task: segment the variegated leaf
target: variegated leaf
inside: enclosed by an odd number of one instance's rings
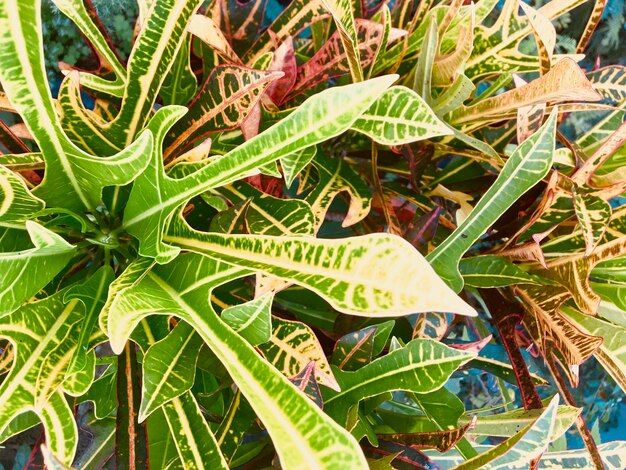
[[[596,90],[602,95],[604,99],[612,104],[621,104],[626,98],[626,67],[619,65],[611,65],[613,66],[604,67],[598,70],[591,72],[587,75]]]
[[[128,60],[128,68],[127,81],[120,110],[115,119],[103,125],[103,130],[111,141],[120,147],[124,147],[130,144],[144,127],[150,116],[150,112],[160,89],[185,39],[187,24],[200,4],[200,0],[161,0],[152,2],[143,23]]]
[[[390,316],[405,315],[422,311],[449,311],[466,315],[475,315],[475,310],[453,293],[434,272],[425,259],[407,242],[399,237],[386,234],[375,234],[339,240],[329,240],[304,237],[275,237],[259,235],[230,235],[215,233],[199,232],[189,227],[183,219],[175,219],[175,223],[164,240],[183,249],[197,252],[225,262],[252,269],[290,281],[314,291],[338,310],[349,314],[371,316]]]
[[[342,45],[340,32],[337,31],[329,38],[313,57],[297,68],[296,82],[285,101],[289,101],[300,94],[327,80],[350,73],[350,67]],[[358,39],[358,46],[361,64],[365,68],[371,64],[384,36],[384,28],[381,24],[358,18],[355,22]],[[406,34],[395,29],[388,41],[394,41]]]
[[[333,370],[341,387],[341,392],[328,391],[325,395],[325,410],[339,422],[345,425],[349,409],[363,399],[396,390],[402,390],[423,393],[433,391],[441,387],[455,370],[465,363],[473,358],[473,354],[450,348],[436,341],[428,339],[414,339],[404,347],[399,348],[353,372],[342,371],[336,368]]]
[[[556,257],[547,261],[547,269],[537,269],[535,273],[557,282],[567,289],[580,310],[590,315],[595,315],[600,301],[599,295],[594,292],[589,283],[590,274],[595,265],[603,261],[621,257],[626,253],[626,234],[600,245],[588,256],[583,252]]]
[[[250,201],[246,207],[245,219],[249,232],[253,234],[278,236],[285,235],[314,235],[315,221],[311,208],[306,201],[281,199],[266,194],[246,183],[239,181],[221,188],[217,191],[235,204],[246,201]]]
[[[133,180],[146,166],[152,143],[151,135],[146,133],[117,155],[109,158],[97,158],[83,152],[72,143],[63,132],[52,101],[43,65],[43,47],[40,33],[41,21],[39,12],[40,0],[11,1],[0,4],[0,31],[1,37],[0,60],[4,66],[0,68],[0,80],[6,93],[40,147],[46,163],[46,172],[42,183],[35,189],[34,194],[44,200],[48,205],[70,209],[93,209],[100,203],[102,188],[106,186],[123,185]]]
[[[488,451],[461,464],[454,467],[454,470],[467,470],[476,468],[487,469],[525,469],[533,459],[539,458],[547,448],[554,428],[560,396],[556,395],[542,413],[534,422],[506,441]]]
[[[608,226],[612,214],[612,210],[610,204],[601,198],[591,194],[587,194],[583,191],[575,190],[573,196],[574,205],[576,216],[581,227],[586,247],[585,254],[590,255],[601,241]]]
[[[166,148],[163,154],[166,160],[188,148],[195,142],[211,133],[233,129],[241,125],[252,109],[259,101],[267,87],[282,74],[274,72],[269,72],[230,65],[223,65],[215,68],[211,74],[206,80],[195,98],[189,105],[189,112],[171,129],[166,138]]]
[[[466,65],[466,75],[474,80],[497,73],[502,73],[507,71],[520,73],[538,71],[540,66],[538,57],[520,52],[519,43],[533,31],[532,26],[526,17],[522,17],[518,14],[519,0],[507,0],[504,5],[496,22],[490,27],[480,25],[476,27],[473,51]],[[551,21],[580,5],[583,0],[554,0],[537,9],[537,13]],[[492,2],[491,9],[496,5]]]
[[[249,271],[193,254],[180,256],[168,265],[155,267],[135,285],[121,291],[113,302],[109,314],[109,335],[114,352],[121,350],[132,331],[142,318],[155,314],[175,314],[193,326],[220,361],[226,366],[234,381],[250,403],[268,430],[284,468],[297,468],[303,461],[318,468],[335,468],[337,462],[355,468],[366,468],[364,458],[356,442],[348,433],[333,422],[268,363],[261,358],[250,345],[225,324],[215,313],[208,302],[210,291],[215,287],[232,279],[246,275]],[[188,269],[189,263],[195,267],[192,271]]]
[[[315,226],[317,231],[323,222],[332,202],[338,194],[345,191],[351,196],[348,212],[341,225],[347,227],[359,222],[369,214],[372,199],[371,190],[349,165],[345,164],[341,158],[330,158],[318,152],[312,162],[317,172],[317,179],[316,183],[310,183],[313,179],[311,166],[300,181],[299,192],[303,192],[311,184],[315,185],[311,191],[307,193],[305,199],[310,205],[315,216]]]
[[[3,273],[0,283],[0,318],[5,315],[17,309],[20,305],[28,300],[52,280],[54,276],[64,268],[77,249],[65,241],[62,237],[34,222],[26,221],[26,228],[34,246],[33,248],[21,251],[0,253],[0,269]],[[27,272],[38,275],[23,275]]]
[[[446,124],[442,122],[418,94],[408,88],[400,86],[394,86],[381,95],[376,101],[354,124],[353,129],[366,135],[379,143],[387,145],[400,145],[439,136],[453,134]]]
[[[562,314],[575,324],[582,331],[587,334],[602,337],[604,340],[594,354],[596,358],[604,368],[621,388],[624,391],[626,391],[626,328],[612,323],[598,317],[594,317],[587,315],[581,313],[575,309],[564,305],[561,309]]]
[[[385,89],[395,80],[395,76],[386,76],[356,84],[329,89],[312,97],[286,118],[223,156],[212,159],[198,171],[179,180],[171,179],[164,174],[159,148],[164,134],[184,112],[179,108],[163,108],[152,118],[149,128],[155,132],[156,151],[148,168],[135,182],[124,215],[124,226],[126,230],[140,240],[140,254],[156,258],[160,262],[169,261],[179,250],[165,246],[162,242],[162,233],[167,221],[176,209],[191,198],[213,188],[225,185],[256,172],[258,168],[305,148],[340,134],[349,128],[362,112],[366,110]],[[145,210],[146,204],[151,206]]]
[[[104,79],[94,74],[82,72],[80,78],[80,83],[87,88],[97,91],[106,93],[120,98],[123,96],[127,73],[125,68],[116,52],[110,46],[110,38],[104,36],[102,32],[97,26],[82,0],[54,0],[55,5],[78,27],[85,36],[96,51],[101,61],[104,61],[104,66],[115,74],[115,80],[112,81]]]
[[[192,387],[195,376],[195,367],[201,344],[201,339],[186,322],[180,322],[170,333],[167,337],[151,345],[147,350],[144,357],[142,367],[143,372],[142,391],[142,400],[138,418],[141,423],[154,411],[164,404],[181,395]]]
[[[519,430],[532,424],[544,411],[543,409],[534,409],[530,410],[519,409],[511,411],[507,411],[500,413],[489,415],[480,415],[470,433],[479,436],[491,436],[510,437],[516,434]],[[550,440],[554,440],[563,435],[574,423],[576,419],[581,413],[583,409],[561,404],[556,410],[556,416],[554,428]],[[464,417],[462,421],[470,421],[472,417]]]
[[[463,280],[458,269],[459,260],[470,247],[487,229],[503,213],[521,196],[545,176],[550,168],[554,149],[556,126],[556,113],[552,113],[549,119],[538,132],[518,146],[505,165],[495,182],[483,196],[470,214],[449,237],[426,257],[438,274],[446,280],[456,293],[463,288]]]
[[[317,152],[317,146],[311,146],[293,154],[284,157],[280,159],[281,166],[283,171],[285,182],[287,187],[291,187],[295,179],[311,162],[314,158]]]
[[[57,389],[62,383],[65,371],[72,356],[78,335],[77,327],[83,315],[83,309],[78,300],[72,300],[66,304],[62,301],[64,293],[60,292],[43,300],[28,304],[11,314],[0,318],[0,336],[9,339],[15,348],[15,357],[10,372],[0,386],[0,433],[16,417],[27,411],[34,411],[44,425],[47,445],[64,463],[70,463],[73,459],[77,444],[77,429],[72,412],[62,393]]]
[[[339,386],[333,374],[323,349],[313,331],[304,323],[286,320],[273,316],[272,321],[273,327],[270,342],[259,345],[259,349],[270,363],[287,377],[297,376],[309,363],[314,362],[317,382],[335,390],[339,390]]]
[[[10,170],[0,165],[0,226],[5,227],[24,228],[26,221],[34,214],[44,208],[44,202],[31,194],[23,179],[22,179]]]
[[[465,126],[465,130],[478,128],[487,123],[499,121],[506,117],[515,116],[519,107],[545,103],[549,102],[555,104],[573,100],[586,101],[600,101],[601,97],[586,77],[579,65],[569,58],[565,58],[556,63],[547,74],[525,85],[484,100],[472,105],[463,107],[453,113],[450,118],[450,124],[457,126]]]
[[[280,44],[286,40],[286,38],[293,35],[295,31],[299,31],[305,28],[314,20],[327,13],[327,10],[321,0],[295,0],[288,5],[261,36],[257,39],[249,50],[248,50],[243,58],[246,63],[251,63],[264,54],[272,50],[274,43]]]
[[[254,347],[271,340],[271,307],[273,300],[273,293],[269,292],[261,296],[248,302],[226,308],[222,311],[221,316],[224,322],[245,339]]]
[[[569,296],[562,288],[549,286],[527,286],[517,289],[518,294],[523,303],[524,308],[529,314],[524,318],[524,322],[530,334],[544,355],[548,355],[552,344],[556,347],[570,367],[580,365],[590,357],[602,342],[602,338],[584,333],[561,314],[559,310],[560,306]],[[572,373],[569,377],[576,377]]]

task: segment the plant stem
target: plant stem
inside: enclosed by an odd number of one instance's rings
[[[601,470],[605,469],[602,459],[594,439],[585,420],[581,414],[577,418],[575,423],[585,445],[591,457],[595,468]],[[559,371],[555,360],[551,350],[548,350],[546,356],[546,363],[551,373],[555,380],[560,393],[567,405],[576,406],[576,402],[560,372]]]

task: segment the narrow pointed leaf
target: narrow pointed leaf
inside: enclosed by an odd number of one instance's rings
[[[317,468],[335,468],[338,462],[356,468],[366,468],[365,461],[357,444],[346,431],[335,424],[268,363],[261,358],[250,345],[225,324],[215,313],[208,303],[209,293],[215,286],[246,274],[245,270],[228,266],[197,255],[190,254],[180,256],[169,264],[153,268],[138,284],[122,291],[113,302],[109,315],[109,334],[114,351],[119,351],[124,345],[133,328],[143,317],[153,314],[175,314],[193,326],[217,357],[227,368],[233,379],[266,427],[274,443],[284,469],[296,468],[304,461]],[[193,262],[194,270],[187,270],[188,262]],[[185,287],[192,283],[197,287],[190,290]],[[150,293],[147,300],[146,292]]]
[[[170,432],[175,441],[180,460],[185,468],[200,468],[221,469],[225,470],[229,468],[219,448],[216,440],[202,415],[201,410],[192,393],[187,392],[164,405],[163,410]]]
[[[325,402],[325,410],[344,424],[349,408],[365,398],[396,390],[402,390],[423,393],[433,391],[441,387],[456,369],[473,358],[473,354],[450,348],[436,341],[427,339],[414,339],[405,346],[375,360],[354,372],[349,372],[333,369],[341,388],[341,392],[329,392]]]
[[[470,214],[456,230],[427,257],[434,269],[451,287],[456,293],[463,288],[463,280],[457,266],[462,256],[479,237],[520,197],[546,175],[551,166],[556,128],[556,113],[553,113],[539,131],[522,143],[508,160],[495,182],[483,196]]]
[[[517,434],[501,444],[482,454],[459,465],[454,467],[454,470],[460,470],[477,468],[486,469],[521,469],[528,468],[529,463],[540,456],[547,448],[553,431],[559,399],[557,394],[533,424],[528,426]]]
[[[484,255],[460,260],[459,269],[463,277],[465,284],[475,287],[501,287],[513,284],[542,284],[541,278],[540,278],[524,271],[514,264],[501,257],[493,255]]]
[[[164,404],[181,395],[192,387],[195,376],[195,367],[201,343],[201,339],[186,322],[180,322],[166,338],[154,344],[146,351],[142,366],[143,371],[142,392],[142,399],[138,417],[139,422],[143,422],[152,412]]]

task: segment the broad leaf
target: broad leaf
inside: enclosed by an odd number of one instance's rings
[[[269,362],[287,377],[294,377],[301,373],[311,361],[315,363],[315,378],[318,383],[339,391],[339,386],[332,372],[322,347],[314,332],[304,323],[286,320],[276,317],[272,317],[272,335],[269,342],[259,345],[258,348]]]
[[[390,316],[405,315],[421,311],[449,311],[466,315],[475,315],[474,309],[452,293],[430,267],[428,263],[410,244],[399,237],[385,234],[373,234],[341,240],[330,240],[305,237],[276,237],[257,235],[229,235],[199,232],[191,228],[182,220],[176,219],[172,232],[166,236],[165,240],[184,249],[197,252],[228,263],[255,270],[294,282],[315,292],[329,302],[336,310],[355,315]]]
[[[325,410],[339,422],[344,425],[349,409],[364,399],[390,391],[401,390],[423,393],[433,391],[441,387],[454,371],[472,358],[472,354],[453,349],[435,341],[426,339],[415,339],[408,343],[405,347],[397,349],[361,368],[354,372],[348,372],[335,368],[334,372],[341,387],[341,392],[327,392],[325,402]]]
[[[160,263],[169,260],[179,251],[163,245],[161,240],[164,226],[175,209],[191,198],[213,188],[227,184],[256,172],[258,168],[310,146],[340,134],[349,128],[353,123],[391,83],[396,78],[388,75],[361,83],[327,90],[312,97],[286,118],[224,156],[212,159],[200,170],[179,180],[170,179],[164,174],[159,148],[164,134],[183,111],[161,111],[152,118],[151,125],[157,135],[155,139],[157,149],[147,170],[135,181],[124,216],[124,225],[127,231],[140,240],[140,253],[144,256],[155,257]],[[145,210],[146,204],[151,206]]]
[[[28,300],[51,281],[54,276],[62,270],[75,253],[76,248],[65,241],[62,237],[34,222],[28,221],[25,226],[35,247],[24,251],[0,253],[0,269],[3,274],[0,283],[0,317],[17,309],[20,305]],[[25,272],[36,272],[38,275],[24,275]]]
[[[453,134],[450,130],[435,114],[418,94],[406,87],[396,86],[386,91],[353,125],[353,129],[358,131],[370,137],[376,142],[387,145],[399,145],[439,136]]]
[[[191,388],[195,377],[195,367],[200,347],[202,343],[200,338],[186,322],[180,322],[167,337],[149,347],[144,356],[142,367],[143,372],[142,391],[142,401],[138,416],[139,422],[143,422],[152,412]],[[169,412],[165,411],[167,417]]]
[[[137,284],[121,291],[113,302],[109,315],[109,334],[114,352],[122,349],[128,337],[141,318],[153,314],[176,314],[192,326],[226,367],[239,388],[246,397],[270,433],[284,468],[298,467],[304,458],[306,462],[319,468],[335,468],[337,462],[348,463],[354,468],[366,468],[364,459],[357,444],[346,431],[335,424],[304,396],[284,377],[258,355],[251,346],[224,323],[207,303],[210,291],[217,285],[249,273],[248,271],[223,264],[198,255],[189,254],[180,256],[168,265],[155,267]],[[186,269],[190,262],[196,267],[192,272]],[[186,287],[191,284],[195,286],[191,290]]]
[[[34,214],[43,209],[45,205],[43,201],[31,194],[23,180],[14,173],[3,166],[0,166],[0,226],[5,227],[24,228],[25,222]]]

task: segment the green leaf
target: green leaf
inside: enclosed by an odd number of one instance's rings
[[[187,34],[160,89],[159,93],[165,105],[185,105],[193,98],[196,93],[197,87],[197,81],[190,64],[190,51],[191,35]]]
[[[188,226],[184,220],[177,218],[171,233],[164,239],[186,250],[197,252],[216,259],[288,280],[311,290],[327,300],[335,309],[348,314],[380,317],[406,315],[421,311],[448,311],[466,315],[475,315],[475,310],[459,298],[438,278],[424,258],[407,242],[399,237],[387,234],[374,234],[346,239],[334,240],[303,237],[274,237],[258,235],[233,235],[199,232]]]
[[[474,41],[474,46],[471,56],[466,63],[466,74],[475,81],[479,78],[497,73],[512,72],[525,72],[538,71],[540,64],[537,56],[522,53],[519,49],[520,42],[532,32],[532,26],[528,19],[518,14],[519,5],[517,0],[507,0],[502,8],[499,16],[495,23],[489,27],[482,25],[476,26]],[[536,12],[551,21],[582,4],[584,0],[555,0],[545,4]]]
[[[366,135],[382,145],[400,145],[444,135],[451,135],[452,133],[446,124],[442,122],[422,98],[415,92],[403,86],[394,86],[381,95],[374,103],[353,125],[353,129]]]
[[[405,346],[371,362],[354,372],[348,372],[335,368],[334,372],[341,387],[341,392],[328,392],[325,402],[325,411],[344,425],[348,410],[361,400],[387,392],[402,390],[423,393],[433,391],[441,387],[455,370],[475,356],[469,353],[450,348],[436,341],[428,339],[414,339]]]
[[[558,408],[559,398],[557,394],[538,418],[531,424],[512,437],[488,451],[455,467],[454,470],[475,469],[475,468],[488,469],[526,469],[531,461],[539,457],[546,450],[552,436]]]
[[[223,310],[221,315],[221,319],[253,346],[265,343],[271,339],[271,307],[273,300],[274,294],[270,292],[248,302],[230,307]]]
[[[78,300],[72,300],[66,305],[63,301],[64,291],[39,301],[25,305],[15,312],[0,318],[0,336],[9,339],[15,349],[15,357],[10,371],[0,386],[0,435],[13,419],[25,412],[34,410],[43,424],[46,436],[46,441],[51,451],[65,463],[71,463],[77,446],[77,430],[72,411],[59,388],[64,380],[64,375],[75,348],[78,335],[77,326],[82,318],[84,310]]]
[[[125,185],[134,179],[147,165],[152,141],[151,134],[145,133],[135,141],[129,140],[129,146],[113,157],[97,158],[84,152],[68,139],[61,127],[51,96],[43,65],[43,51],[41,35],[41,17],[39,13],[40,0],[14,1],[0,3],[0,57],[3,65],[0,69],[0,80],[7,95],[41,149],[46,163],[46,171],[42,182],[34,191],[34,195],[44,200],[48,206],[78,210],[83,209],[92,210],[100,203],[102,189],[106,186]]]
[[[246,397],[265,426],[272,438],[283,467],[287,469],[297,467],[304,461],[317,468],[336,468],[337,464],[348,465],[352,468],[366,468],[365,461],[357,444],[347,432],[333,422],[268,363],[258,355],[252,347],[231,329],[216,315],[208,301],[211,290],[218,285],[250,273],[249,271],[229,266],[198,255],[186,254],[179,257],[167,265],[155,267],[136,284],[121,291],[113,302],[109,314],[109,336],[114,352],[122,349],[131,332],[141,319],[152,314],[175,314],[193,326],[220,361],[224,364],[237,386]]]
[[[0,226],[5,227],[24,228],[25,222],[35,213],[43,209],[45,205],[43,201],[31,194],[23,180],[10,170],[0,165]]]
[[[101,268],[87,281],[81,284],[73,284],[66,293],[64,297],[64,301],[69,301],[72,299],[79,299],[85,307],[85,315],[80,330],[80,335],[77,344],[76,350],[68,368],[67,374],[71,375],[76,373],[83,369],[87,364],[91,337],[100,312],[103,307],[107,297],[109,284],[114,280],[114,272],[110,267],[106,266]]]
[[[192,393],[187,392],[165,404],[163,410],[170,432],[173,437],[179,456],[184,468],[195,468],[228,469],[228,465],[221,452],[213,434],[202,415],[201,410]]]
[[[281,166],[283,171],[285,182],[287,187],[291,187],[295,179],[299,174],[314,158],[317,152],[317,146],[311,146],[293,154],[284,157],[280,159]]]
[[[144,127],[148,119],[159,90],[185,40],[187,24],[200,4],[200,0],[161,0],[152,4],[148,14],[143,20],[141,30],[134,43],[128,62],[127,82],[120,110],[117,116],[103,127],[108,138],[120,147],[127,146]]]
[[[255,418],[254,412],[244,397],[242,396],[240,391],[237,391],[231,401],[229,409],[216,434],[216,436],[220,449],[226,460],[230,463],[237,449],[241,443],[245,433],[251,426]]]
[[[314,216],[308,202],[294,199],[280,199],[264,193],[250,185],[241,181],[237,181],[232,184],[220,188],[218,192],[235,204],[245,201],[249,201],[245,209],[245,219],[249,232],[260,235],[271,235],[275,236],[288,235],[314,235]]]
[[[527,427],[537,420],[544,411],[543,409],[537,409],[529,410],[519,409],[502,413],[487,415],[479,415],[474,427],[469,433],[481,436],[491,436],[510,437],[514,435],[522,429]],[[581,413],[582,409],[566,405],[562,405],[557,408],[554,428],[550,438],[551,442],[564,434],[574,423],[576,419]],[[463,421],[469,422],[472,418],[466,417]]]
[[[450,286],[456,293],[463,288],[463,280],[458,267],[461,257],[488,228],[520,197],[546,175],[551,166],[556,130],[556,112],[553,112],[541,129],[521,144],[510,157],[493,185],[484,194],[471,213],[456,230],[427,257],[433,268]]]
[[[31,221],[26,221],[26,228],[34,246],[36,247],[22,251],[5,253],[0,253],[0,270],[3,274],[0,283],[0,317],[16,310],[20,305],[28,300],[49,283],[65,266],[75,253],[75,247],[66,242],[63,238],[40,225]],[[27,275],[23,273],[36,273]]]
[[[142,392],[142,399],[138,417],[139,422],[143,422],[153,412],[164,404],[181,395],[192,387],[194,381],[196,369],[196,363],[202,340],[186,322],[180,322],[170,333],[167,337],[155,343],[149,347],[145,354],[142,366],[143,373]]]
[[[515,284],[540,284],[544,283],[540,278],[524,271],[514,264],[501,257],[493,255],[483,255],[460,260],[459,267],[460,272],[466,285],[485,288],[500,287]]]
[[[155,130],[156,151],[148,168],[135,182],[124,215],[124,228],[140,240],[140,255],[156,258],[161,263],[171,260],[178,252],[176,248],[164,246],[161,240],[164,227],[174,210],[191,198],[213,188],[225,185],[254,173],[260,167],[340,134],[349,128],[353,123],[392,82],[396,76],[386,76],[356,84],[329,89],[310,98],[286,118],[223,156],[212,159],[198,171],[178,180],[173,180],[164,174],[159,148],[164,133],[182,113],[182,111],[159,111],[152,119],[150,127]]]

